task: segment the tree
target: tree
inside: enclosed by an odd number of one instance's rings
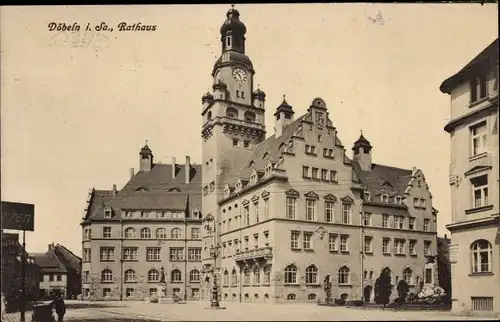
[[[397,283],[398,299],[398,303],[402,304],[403,303],[406,301],[406,298],[409,292],[409,286],[407,282],[403,279],[399,281],[398,285]]]
[[[384,268],[381,272],[381,273],[379,277],[376,281],[375,287],[376,291],[376,303],[380,304],[384,304],[384,307],[389,303],[392,292],[391,276],[390,269],[388,268]]]

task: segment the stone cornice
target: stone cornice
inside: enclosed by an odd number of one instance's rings
[[[498,93],[494,98],[490,99],[490,104],[487,105],[479,109],[472,111],[449,122],[444,128],[445,132],[452,133],[453,129],[462,124],[470,122],[474,117],[486,116],[489,112],[493,111],[498,108]]]

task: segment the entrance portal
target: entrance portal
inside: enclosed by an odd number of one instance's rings
[[[373,287],[371,285],[367,285],[364,289],[364,301],[366,302],[370,302],[372,295],[373,291]]]

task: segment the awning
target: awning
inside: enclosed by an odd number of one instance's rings
[[[366,212],[376,214],[385,214],[392,215],[405,216],[409,216],[409,213],[407,209],[399,208],[395,208],[383,206],[379,207],[370,205],[364,205],[363,207],[363,211]]]

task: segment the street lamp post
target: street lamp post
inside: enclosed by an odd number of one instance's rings
[[[219,298],[218,291],[217,278],[216,265],[215,265],[217,257],[219,256],[220,249],[220,245],[213,246],[213,244],[210,248],[210,254],[211,258],[213,258],[214,262],[214,266],[212,270],[213,276],[212,296],[211,305],[212,308],[216,308],[220,307],[219,301],[218,298]]]

